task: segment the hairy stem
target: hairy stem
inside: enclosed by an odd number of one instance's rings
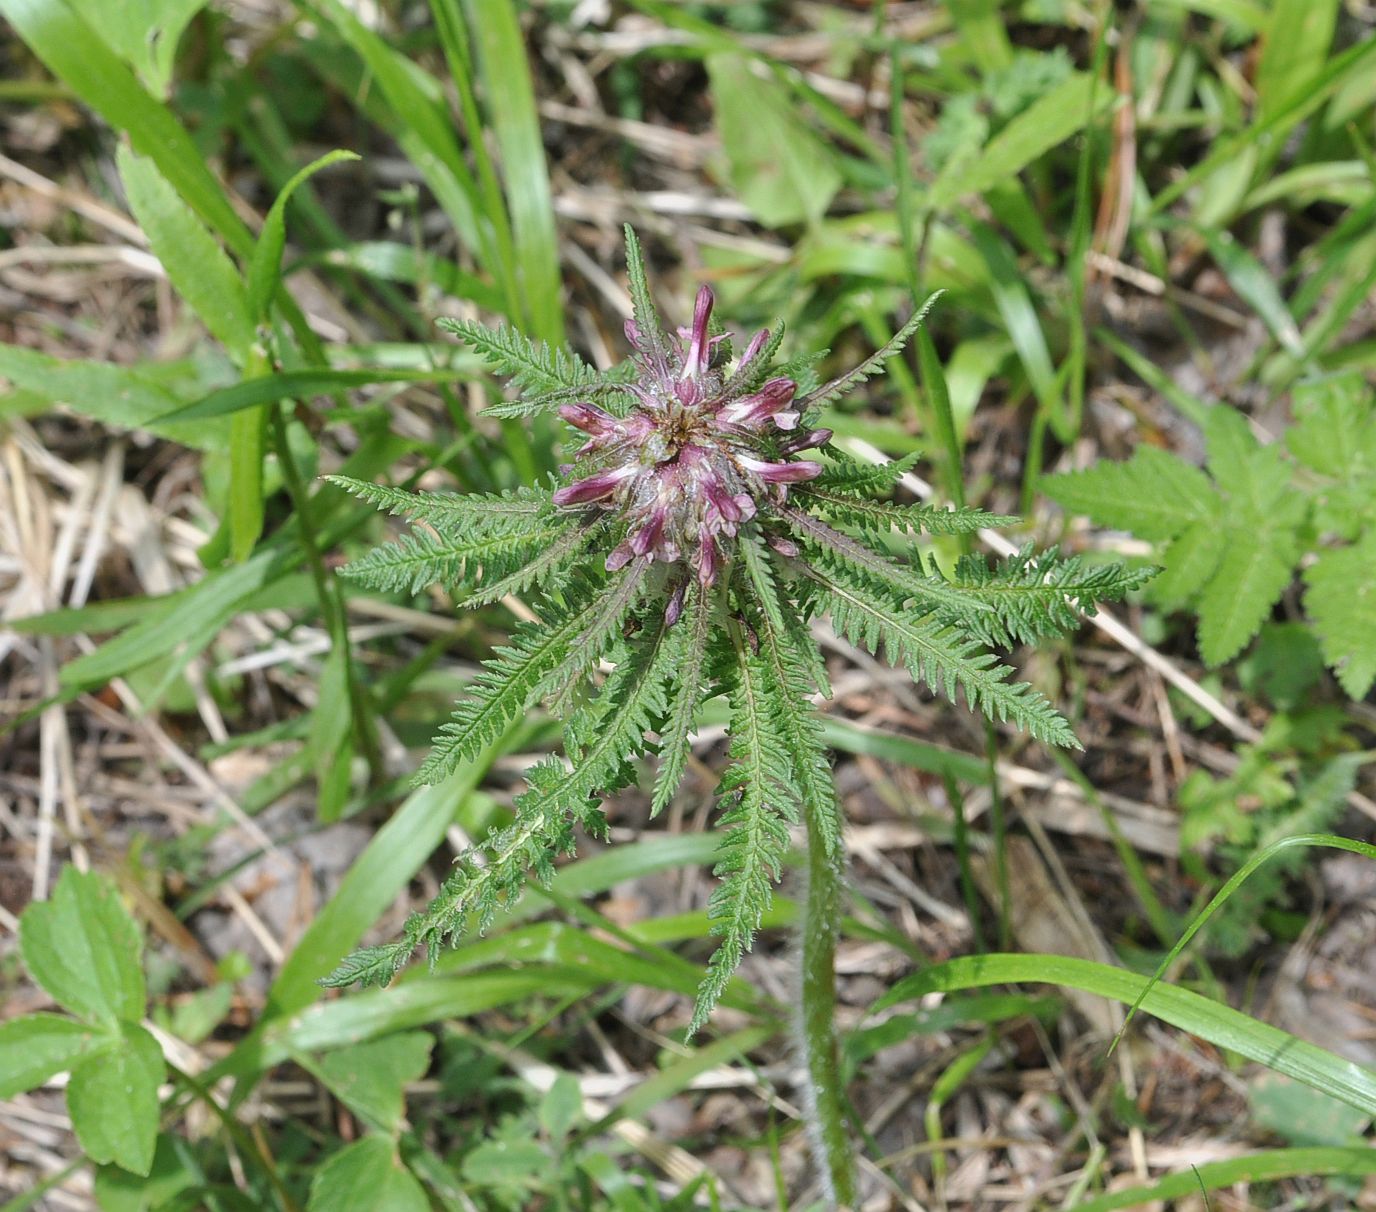
[[[804,806],[808,851],[808,883],[801,925],[801,1009],[797,1030],[806,1072],[804,1095],[811,1144],[833,1206],[840,1209],[855,1208],[857,1199],[853,1149],[848,1136],[834,1020],[835,996],[835,954],[841,911],[843,859],[828,847],[825,833],[811,804]]]

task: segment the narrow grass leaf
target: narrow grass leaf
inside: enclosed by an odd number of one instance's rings
[[[1074,1212],[1113,1212],[1120,1209],[1136,1209],[1154,1205],[1163,1200],[1174,1200],[1197,1195],[1202,1188],[1205,1192],[1227,1189],[1237,1185],[1269,1183],[1291,1178],[1358,1178],[1376,1173],[1376,1151],[1368,1147],[1304,1147],[1272,1150],[1216,1162],[1201,1163],[1153,1183],[1125,1188],[1074,1204]]]
[[[1141,997],[1140,1008],[1174,1026],[1309,1085],[1370,1114],[1376,1114],[1376,1073],[1211,999],[1163,982],[1150,987],[1150,979],[1106,964],[1047,954],[1029,955],[993,954],[954,959],[903,979],[874,1005],[875,1012],[935,992],[950,992],[1010,983],[1042,983],[1077,989],[1130,1005]]]
[[[296,189],[314,174],[331,165],[344,161],[355,161],[362,158],[350,151],[336,149],[316,159],[291,177],[275,199],[266,217],[249,265],[247,284],[247,301],[249,314],[254,323],[264,322],[281,278],[281,260],[285,245],[286,207]]]

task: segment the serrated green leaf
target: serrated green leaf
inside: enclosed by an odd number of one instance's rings
[[[94,1162],[115,1164],[135,1174],[148,1175],[151,1170],[159,1126],[158,1088],[166,1074],[162,1051],[156,1040],[139,1025],[122,1022],[120,1043],[109,1052],[86,1059],[73,1069],[67,1089],[67,1102],[74,1130],[85,1154]]]
[[[306,1212],[430,1212],[430,1203],[422,1186],[402,1162],[392,1141],[382,1136],[366,1136],[332,1155],[316,1173],[311,1184]]]
[[[1205,431],[1208,448],[1208,468],[1217,483],[1229,496],[1229,521],[1244,528],[1269,521],[1276,507],[1290,493],[1292,477],[1290,465],[1285,461],[1279,444],[1260,446],[1241,414],[1216,407],[1206,419]]]
[[[0,1024],[0,1100],[8,1099],[39,1086],[58,1073],[69,1071],[83,1058],[97,1051],[107,1051],[116,1044],[116,1037],[104,1031],[93,1031],[87,1024],[53,1014],[40,1013],[22,1016]]]
[[[1303,464],[1322,475],[1346,482],[1376,473],[1376,428],[1371,425],[1373,403],[1371,392],[1360,376],[1353,375],[1297,386],[1294,392],[1298,420],[1286,433],[1286,443],[1292,454]]]
[[[137,1022],[144,1014],[145,990],[142,966],[142,938],[137,925],[124,907],[113,883],[103,876],[65,867],[49,901],[32,903],[22,914],[20,925],[20,952],[32,976],[62,1007],[89,1021],[111,1026],[121,1020]]]
[[[1126,530],[1152,541],[1169,540],[1202,518],[1217,516],[1223,504],[1206,474],[1170,453],[1151,447],[1142,447],[1127,462],[1102,462],[1086,470],[1047,477],[1040,482],[1044,492],[1070,513],[1087,515],[1101,525]]]
[[[1303,603],[1320,641],[1325,659],[1334,670],[1345,691],[1356,701],[1366,697],[1376,679],[1376,531],[1369,531],[1359,543],[1343,548],[1324,551],[1304,575],[1307,587]]]
[[[1182,531],[1166,548],[1162,556],[1163,569],[1148,590],[1152,598],[1168,608],[1181,608],[1198,593],[1214,574],[1229,542],[1229,531],[1213,518],[1198,522]]]
[[[133,214],[148,236],[151,248],[168,273],[168,278],[212,334],[240,361],[246,359],[255,338],[255,329],[241,277],[217,240],[162,175],[154,161],[138,155],[122,144],[116,152],[119,170]]]
[[[1269,536],[1262,534],[1231,543],[1224,552],[1214,575],[1198,601],[1200,654],[1209,666],[1215,667],[1235,656],[1256,633],[1290,581],[1295,559],[1291,545],[1282,541],[1283,536]]]

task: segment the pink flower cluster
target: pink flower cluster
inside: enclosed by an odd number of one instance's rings
[[[692,327],[673,341],[658,334],[642,334],[634,321],[627,321],[626,334],[636,350],[637,380],[625,386],[637,403],[621,418],[587,401],[561,407],[563,419],[589,436],[566,471],[574,480],[552,494],[555,505],[566,508],[594,507],[619,513],[626,523],[626,536],[605,559],[612,572],[637,559],[690,565],[705,587],[714,582],[723,557],[722,544],[763,509],[783,504],[790,484],[813,479],[823,470],[819,463],[789,457],[830,440],[830,430],[799,431],[800,413],[793,405],[797,386],[790,378],[773,377],[745,395],[735,395],[729,387],[757,360],[770,334],[764,330],[751,340],[729,380],[719,366],[719,338],[708,335],[714,295],[706,285],[698,292]],[[682,600],[679,592],[670,606],[671,623]]]

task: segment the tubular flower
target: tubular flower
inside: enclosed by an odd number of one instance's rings
[[[632,405],[624,416],[616,416],[588,400],[564,405],[558,411],[565,421],[586,436],[566,474],[570,481],[553,493],[553,504],[562,509],[596,509],[617,518],[624,533],[604,561],[607,571],[617,571],[636,559],[690,567],[705,588],[713,583],[743,524],[757,518],[763,523],[785,507],[790,485],[815,479],[823,470],[819,463],[794,456],[827,443],[832,433],[824,428],[798,433],[797,383],[783,376],[764,379],[759,362],[771,336],[767,330],[755,335],[729,376],[722,367],[724,336],[710,333],[714,294],[705,284],[697,294],[692,325],[672,339],[639,319],[626,323],[637,377],[625,386]]]

